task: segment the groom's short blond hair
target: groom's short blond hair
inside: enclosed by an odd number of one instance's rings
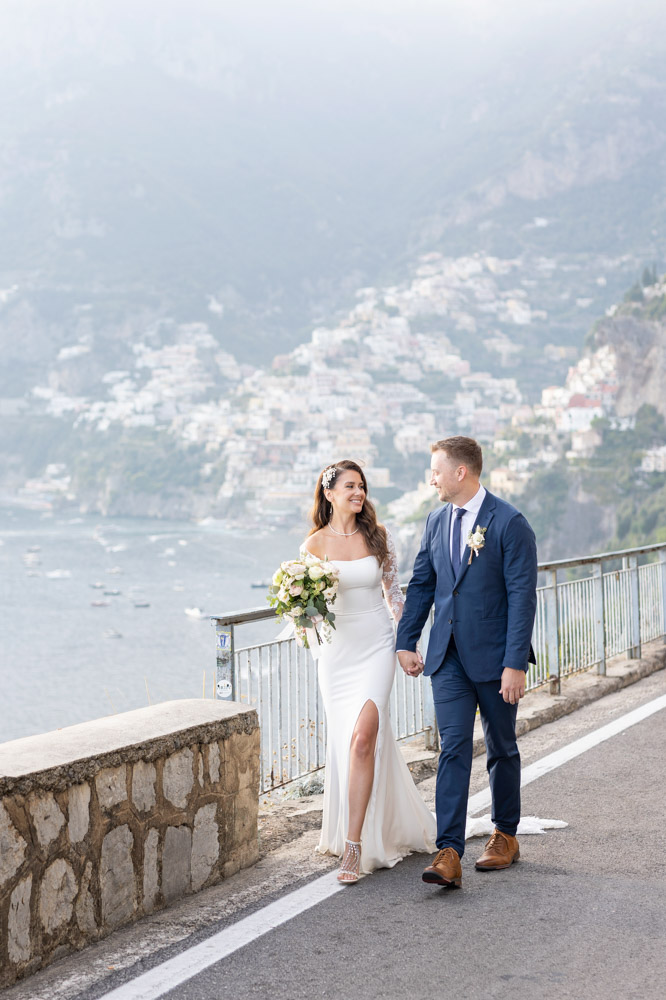
[[[453,461],[466,466],[473,475],[480,476],[483,464],[481,447],[475,439],[464,436],[453,436],[436,442],[431,445],[431,453],[444,450]]]

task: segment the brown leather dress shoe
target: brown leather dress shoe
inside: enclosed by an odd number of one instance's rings
[[[509,867],[520,858],[519,846],[517,838],[502,832],[496,828],[487,843],[483,853],[477,861],[475,866],[477,870],[488,871],[510,868]]]
[[[448,847],[440,850],[433,860],[432,864],[425,869],[421,877],[424,882],[437,884],[443,886],[462,886],[462,872],[460,858],[455,849]]]

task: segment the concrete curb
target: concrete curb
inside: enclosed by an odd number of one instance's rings
[[[562,694],[553,696],[544,688],[529,692],[519,706],[517,725],[518,738],[533,730],[552,722],[610,694],[635,683],[666,667],[666,644],[660,639],[643,646],[641,659],[618,658],[607,664],[607,673],[603,676],[590,671],[562,678]],[[260,851],[263,856],[280,846],[297,838],[306,832],[318,828],[321,822],[324,795],[315,795],[304,798],[272,802],[267,798],[260,804],[259,827]],[[407,745],[401,748],[414,779],[418,783],[434,775],[437,769],[438,753]],[[473,755],[478,756],[485,753],[485,745],[480,722],[476,722]]]

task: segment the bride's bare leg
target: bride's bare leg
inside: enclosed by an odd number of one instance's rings
[[[374,754],[379,725],[379,717],[377,708],[373,700],[368,700],[361,710],[351,738],[349,772],[349,812],[348,841],[359,842],[361,838],[361,832],[374,780]]]
[[[368,700],[363,707],[358,718],[351,738],[349,772],[349,818],[348,835],[342,860],[338,875],[338,881],[345,883],[352,883],[358,880],[360,872],[361,832],[374,780],[374,756],[379,724],[378,710],[373,700]]]

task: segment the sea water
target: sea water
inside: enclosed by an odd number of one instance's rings
[[[252,583],[268,580],[281,560],[295,557],[306,529],[246,532],[184,522],[63,516],[6,508],[0,508],[0,742],[9,740],[172,699],[214,696],[215,633],[209,617],[249,608],[268,607],[265,588],[252,588]],[[237,627],[236,640],[240,646],[274,637],[282,626],[273,621]]]

